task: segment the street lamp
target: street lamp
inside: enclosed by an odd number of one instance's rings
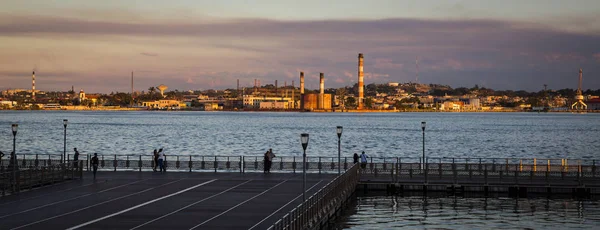
[[[341,174],[341,137],[343,129],[343,127],[341,126],[337,126],[338,145],[338,174]]]
[[[13,142],[13,150],[11,156],[11,161],[8,165],[12,165],[13,177],[13,183],[12,181],[13,188],[13,192],[17,191],[16,190],[16,178],[17,162],[18,162],[16,158],[16,136],[18,128],[18,124],[12,124]]]
[[[424,121],[420,123],[422,124],[421,125],[423,137],[423,158],[422,156],[423,160],[423,169],[425,165],[425,134],[426,122]]]
[[[64,130],[64,142],[63,159],[63,163],[66,163],[66,132],[68,121],[69,120],[65,119],[63,120]]]
[[[305,133],[302,133],[301,136],[301,141],[303,149],[303,202],[307,201],[306,200],[305,194],[306,190],[306,149],[308,145],[309,138],[309,134]]]

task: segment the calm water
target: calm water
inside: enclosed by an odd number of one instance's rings
[[[596,201],[577,201],[569,199],[548,199],[544,198],[536,199],[490,198],[467,198],[445,197],[440,198],[377,196],[375,197],[358,197],[357,206],[351,211],[355,213],[349,217],[343,226],[347,229],[597,229],[600,224],[600,203]]]
[[[269,148],[282,155],[301,155],[300,133],[310,133],[310,141],[307,151],[308,156],[337,156],[337,143],[336,126],[340,125],[344,127],[342,138],[342,153],[347,156],[359,151],[365,151],[371,156],[419,157],[422,149],[421,121],[427,121],[426,138],[426,153],[432,157],[481,157],[596,158],[600,147],[600,114],[475,113],[274,113],[198,112],[116,112],[94,111],[77,112],[71,111],[0,111],[0,151],[9,151],[12,147],[11,123],[18,123],[17,148],[19,153],[43,154],[50,153],[57,154],[63,151],[63,119],[69,119],[67,134],[67,147],[70,153],[75,146],[83,153],[120,154],[148,154],[155,148],[164,147],[169,154],[244,155],[259,155]]]
[[[421,157],[422,145],[421,121],[427,121],[426,138],[426,152],[429,157],[494,157],[537,158],[597,158],[600,147],[600,114],[475,113],[267,113],[201,112],[138,112],[0,111],[0,150],[9,151],[12,147],[11,123],[18,123],[17,147],[18,153],[59,154],[63,149],[63,119],[69,119],[67,143],[69,151],[76,146],[82,153],[121,154],[150,154],[154,148],[164,147],[167,154],[244,155],[261,155],[267,148],[272,148],[276,154],[301,156],[300,133],[310,133],[310,142],[306,153],[310,156],[337,156],[337,138],[335,126],[344,126],[342,138],[342,153],[346,156],[363,150],[373,157]],[[594,228],[600,224],[600,205],[595,201],[553,200],[544,199],[458,198],[386,197],[360,197],[354,215],[349,217],[345,227],[352,229],[438,228],[461,229],[504,229],[531,228],[535,229]]]

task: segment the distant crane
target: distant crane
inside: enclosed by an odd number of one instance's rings
[[[578,89],[577,89],[575,98],[576,102],[571,106],[572,109],[581,110],[586,110],[587,108],[587,106],[583,101],[584,98],[582,92],[582,69],[580,69],[579,72],[579,78]]]

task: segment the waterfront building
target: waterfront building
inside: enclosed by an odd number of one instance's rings
[[[177,109],[186,108],[186,103],[180,101],[174,100],[159,100],[157,101],[152,101],[142,102],[142,106],[146,107],[150,109]]]
[[[585,105],[586,103],[588,107],[586,108],[589,110],[600,110],[600,98],[594,98],[585,102]]]
[[[284,107],[289,108],[293,107],[293,103],[294,103],[293,99],[288,97],[273,97],[263,96],[247,95],[243,95],[243,104],[244,108],[255,109],[260,109],[261,107],[261,102],[282,102],[286,104],[288,104]],[[267,106],[267,104],[264,105]]]
[[[314,93],[310,94],[305,94],[303,95],[304,107],[305,110],[331,110],[332,108],[332,95],[330,94],[319,94]],[[322,101],[322,108],[319,108],[320,104],[321,105],[320,101]]]

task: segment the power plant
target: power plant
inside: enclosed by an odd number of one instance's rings
[[[358,58],[358,109],[363,109],[364,99],[364,70],[363,65],[364,67],[364,63],[363,61],[364,57],[362,53],[359,53]]]
[[[579,72],[579,76],[578,89],[577,89],[575,98],[576,102],[571,106],[572,109],[581,110],[585,110],[587,109],[587,105],[583,102],[584,98],[583,94],[582,93],[582,69],[580,69]]]
[[[304,73],[302,72],[300,73],[301,89],[301,110],[328,110],[332,109],[332,95],[324,93],[325,86],[324,85],[325,80],[324,73],[319,73],[320,79],[319,93],[314,93],[304,94]]]

